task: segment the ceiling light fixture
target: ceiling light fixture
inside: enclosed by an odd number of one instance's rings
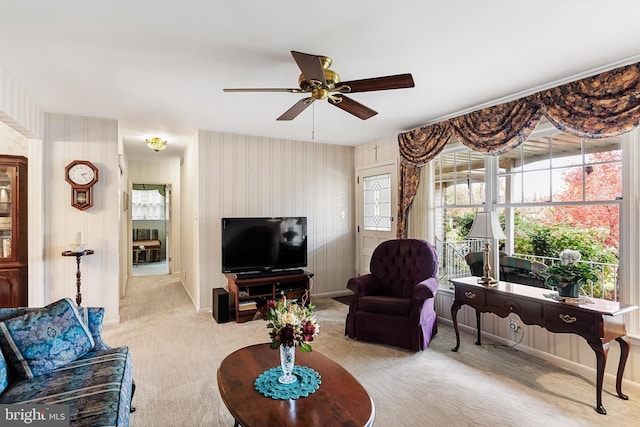
[[[156,152],[163,150],[167,147],[167,141],[162,139],[158,137],[155,137],[150,139],[146,139],[146,143],[148,147],[152,149]]]

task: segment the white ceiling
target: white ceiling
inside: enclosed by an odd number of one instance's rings
[[[350,145],[368,142],[457,114],[474,107],[507,99],[619,65],[640,61],[640,0],[399,0],[389,1],[353,0],[324,4],[303,0],[166,1],[156,0],[115,0],[100,2],[81,0],[0,0],[0,65],[44,111],[115,119],[119,120],[129,158],[147,159],[178,155],[198,129],[310,141],[315,128],[315,142]],[[323,101],[315,103],[290,123],[275,119],[305,95],[285,93],[223,93],[222,88],[253,87],[296,87],[299,70],[289,52],[293,50],[332,57],[333,67],[344,81],[412,72],[416,88],[354,94],[350,97],[380,113],[365,122]],[[171,146],[157,155],[143,145],[145,137],[165,137]]]

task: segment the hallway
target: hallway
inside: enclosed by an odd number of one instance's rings
[[[160,275],[164,275],[169,274],[169,270],[167,261],[159,261],[161,262],[148,263],[144,263],[134,264],[132,267],[132,276],[141,276]]]

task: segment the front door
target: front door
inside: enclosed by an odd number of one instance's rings
[[[370,259],[374,249],[383,241],[394,239],[396,235],[396,223],[395,218],[397,210],[397,166],[396,162],[378,165],[357,170],[357,189],[358,193],[357,228],[357,272],[361,275],[369,272]]]

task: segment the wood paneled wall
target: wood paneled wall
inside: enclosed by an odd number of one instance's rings
[[[24,136],[0,120],[0,154],[18,155],[28,157],[29,149],[28,139]]]
[[[399,161],[400,156],[398,142],[396,136],[391,136],[382,138],[369,143],[359,145],[355,147],[355,164],[356,168],[366,167],[374,165],[378,163],[383,163],[390,160]]]
[[[105,306],[107,322],[117,321],[119,314],[119,206],[119,170],[117,157],[118,141],[118,123],[114,120],[46,113],[45,118],[45,134],[43,142],[44,162],[43,184],[45,197],[44,204],[44,261],[45,275],[44,304],[65,297],[75,298],[76,258],[61,256],[61,252],[67,249],[76,232],[81,232],[83,243],[95,251],[94,255],[86,256],[81,260],[82,306]],[[94,206],[85,211],[77,210],[70,205],[71,186],[65,181],[64,167],[74,159],[90,160],[99,170],[99,181],[94,187]],[[43,286],[30,280],[30,291],[33,286]],[[37,215],[43,214],[29,211]]]
[[[20,133],[29,138],[33,138],[40,139],[43,134],[43,114],[38,106],[17,83],[14,79],[0,67],[0,120]]]
[[[327,295],[345,293],[347,280],[355,274],[354,191],[354,148],[350,147],[204,131],[198,131],[198,156],[185,155],[184,167],[199,171],[197,210],[199,249],[199,269],[200,309],[211,306],[211,287],[224,287],[226,283],[221,272],[221,218],[235,216],[306,216],[308,220],[308,269],[314,273],[312,295]],[[197,167],[187,164],[188,159],[198,162]]]

